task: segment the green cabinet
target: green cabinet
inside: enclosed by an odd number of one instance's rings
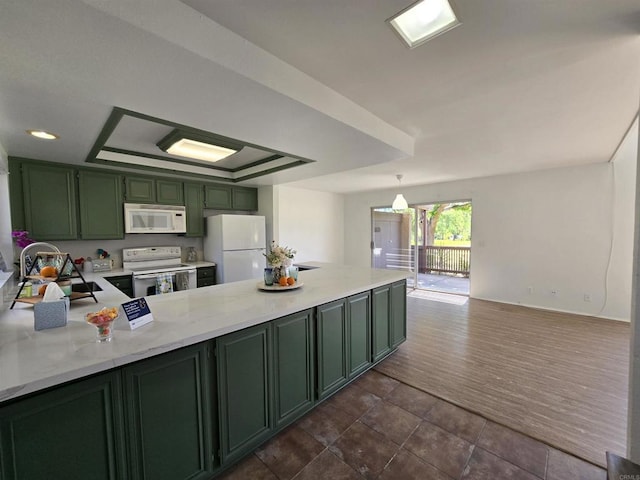
[[[123,213],[122,175],[101,171],[80,170],[78,174],[78,188],[80,219],[80,238],[85,239],[124,239]]]
[[[133,287],[132,275],[121,275],[117,276],[105,277],[105,281],[106,280],[117,288],[131,298],[135,297],[134,296]]]
[[[232,186],[215,184],[210,184],[204,186],[205,196],[205,207],[211,209],[234,210],[254,211],[258,210],[258,192],[256,188]]]
[[[206,208],[217,209],[232,209],[232,190],[230,186],[222,185],[205,185],[205,204]]]
[[[186,213],[186,236],[191,237],[204,237],[204,192],[202,184],[190,183],[184,183],[184,201]]]
[[[131,478],[152,480],[205,479],[211,478],[214,467],[218,465],[212,454],[218,448],[213,442],[217,437],[211,434],[216,430],[210,418],[212,404],[208,354],[210,342],[185,348],[127,366],[123,369],[124,391],[126,406],[127,436],[132,469]]]
[[[245,187],[233,187],[232,194],[232,208],[236,210],[258,211],[258,198],[257,189]]]
[[[279,427],[290,423],[312,408],[315,402],[314,375],[314,361],[315,357],[313,325],[313,310],[308,310],[273,321],[273,335],[274,397],[275,426]]]
[[[208,267],[198,267],[196,270],[197,288],[214,285],[216,284],[216,266],[210,266]]]
[[[24,210],[24,198],[22,180],[21,159],[10,157],[8,160],[9,173],[8,178],[10,207],[11,222],[12,230],[26,230]]]
[[[406,282],[405,280],[377,288],[372,291],[372,329],[373,361],[376,362],[383,358],[406,339]]]
[[[348,375],[350,379],[355,377],[369,368],[372,364],[371,349],[371,296],[369,292],[365,292],[347,298],[346,306],[347,310],[348,365]]]
[[[156,200],[158,204],[177,205],[184,205],[185,203],[183,193],[183,183],[179,181],[168,180],[164,179],[156,179]]]
[[[392,348],[395,348],[406,340],[406,281],[402,281],[391,284],[391,322],[390,335]]]
[[[77,217],[77,202],[74,169],[41,163],[40,164],[22,163],[22,179],[25,227],[29,232],[31,237],[40,241],[45,240],[70,240],[78,238]]]
[[[271,435],[273,414],[270,346],[271,342],[271,324],[266,323],[221,337],[216,340],[216,353],[218,378],[220,445],[222,463],[234,461],[253,449]]]
[[[101,479],[118,480],[127,478],[123,414],[121,404],[121,386],[119,372],[111,372],[35,395],[0,408],[0,475],[3,480],[84,479]]]
[[[125,197],[127,202],[134,203],[156,203],[156,194],[155,179],[147,177],[125,176]]]
[[[316,325],[317,333],[317,395],[319,399],[327,397],[345,384],[348,378],[346,311],[346,300],[342,299],[317,307],[317,321]]]
[[[127,175],[125,177],[125,197],[127,202],[132,203],[154,203],[172,205],[184,205],[183,182],[162,178],[147,177]]]

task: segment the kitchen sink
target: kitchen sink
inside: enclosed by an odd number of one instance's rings
[[[89,281],[85,283],[76,283],[72,284],[72,291],[75,292],[85,293],[93,291],[94,292],[103,290],[95,281]]]

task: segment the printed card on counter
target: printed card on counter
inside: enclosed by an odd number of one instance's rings
[[[147,303],[145,298],[139,298],[123,303],[120,307],[121,313],[120,317],[122,317],[124,321],[128,327],[124,327],[132,330],[149,323],[153,321],[153,316]]]

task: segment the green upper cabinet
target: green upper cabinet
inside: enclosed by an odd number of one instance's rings
[[[156,179],[156,199],[158,204],[177,205],[184,205],[185,203],[183,195],[183,183],[179,181],[175,181],[162,179]]]
[[[149,480],[210,479],[213,473],[212,452],[212,440],[218,435],[211,435],[217,429],[211,425],[210,413],[214,404],[210,395],[210,372],[208,358],[210,342],[191,346],[127,366],[123,369],[124,391],[127,416],[127,436],[132,469],[132,479]]]
[[[77,217],[77,202],[74,169],[41,163],[22,163],[22,179],[25,227],[29,232],[31,237],[38,241],[49,240],[70,240],[78,238]]]
[[[124,426],[119,372],[112,372],[45,392],[0,408],[0,477],[4,480],[88,479],[122,480],[127,479]]]
[[[216,352],[218,379],[221,459],[223,463],[234,461],[251,451],[270,435],[273,427],[271,364],[271,325],[267,323],[245,329],[216,339]]]
[[[183,182],[162,178],[142,177],[126,175],[125,180],[125,193],[126,201],[130,203],[154,203],[170,205],[184,205]]]
[[[204,185],[205,195],[205,207],[212,209],[233,210],[254,211],[258,210],[258,192],[256,188],[231,186],[216,184]]]
[[[9,173],[8,179],[9,185],[9,190],[10,210],[12,230],[26,230],[25,222],[22,177],[21,163],[20,160],[11,157],[8,159]]]
[[[205,204],[206,208],[221,209],[232,209],[232,195],[231,193],[232,189],[230,186],[222,185],[205,185]]]
[[[156,180],[149,177],[126,176],[125,181],[125,197],[127,202],[132,203],[156,203]]]
[[[258,198],[257,189],[244,187],[233,187],[232,194],[232,208],[235,210],[241,210],[254,211],[258,210]]]
[[[347,298],[347,331],[349,360],[348,365],[349,378],[353,378],[368,369],[371,365],[371,309],[370,305],[371,299],[370,292],[366,292]]]
[[[324,398],[334,392],[348,381],[346,314],[346,300],[342,299],[317,307],[317,394],[319,399]]]
[[[186,209],[186,219],[187,223],[186,232],[186,236],[191,237],[200,237],[204,236],[204,192],[202,184],[188,183],[184,183],[184,202]]]
[[[279,427],[291,422],[314,406],[314,361],[315,357],[314,346],[313,310],[308,310],[273,321],[273,345],[275,426]]]
[[[122,176],[102,171],[81,170],[78,175],[78,189],[80,217],[80,238],[85,239],[124,239],[123,213]]]

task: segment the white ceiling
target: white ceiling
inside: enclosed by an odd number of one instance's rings
[[[638,111],[640,86],[640,0],[456,0],[454,5],[463,25],[413,50],[406,49],[384,21],[413,0],[152,0],[135,2],[130,0],[1,0],[0,23],[0,143],[10,155],[82,164],[112,109],[116,106],[314,160],[314,163],[257,179],[249,184],[284,183],[328,191],[347,192],[397,186],[396,173],[404,173],[403,186],[610,160]],[[45,128],[61,135],[61,140],[49,144],[23,134],[29,128]]]

